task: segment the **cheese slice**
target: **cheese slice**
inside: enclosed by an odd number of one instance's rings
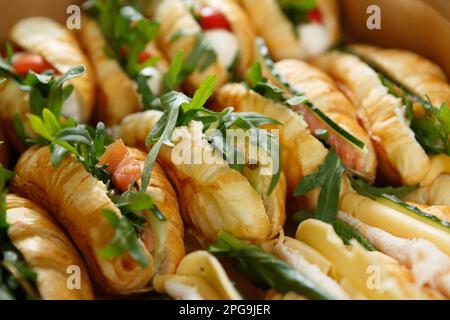
[[[343,278],[350,282],[353,287],[364,296],[370,299],[426,299],[430,297],[408,280],[408,270],[400,266],[392,259],[378,252],[371,252],[366,250],[353,239],[350,246],[346,247],[343,242],[334,231],[332,226],[318,220],[309,219],[300,224],[296,234],[296,239],[304,242],[317,250],[329,260]]]
[[[371,226],[379,228],[398,237],[410,239],[415,238],[421,238],[429,240],[448,255],[450,255],[450,233],[414,218],[364,196],[354,193],[348,193],[341,198],[341,210],[346,213]]]

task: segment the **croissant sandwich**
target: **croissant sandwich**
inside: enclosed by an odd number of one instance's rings
[[[242,77],[253,60],[255,38],[249,21],[244,11],[233,0],[198,0],[194,1],[176,0],[160,0],[157,5],[153,5],[154,18],[161,22],[158,38],[159,44],[169,58],[173,59],[180,50],[184,51],[189,62],[188,68],[193,70],[186,70],[191,73],[187,80],[186,87],[189,92],[193,92],[207,75],[217,75],[218,88],[226,83],[229,79]]]
[[[13,183],[13,189],[46,207],[65,228],[85,258],[93,279],[100,288],[109,293],[124,294],[144,290],[156,273],[172,273],[184,253],[183,234],[183,226],[179,214],[175,193],[161,168],[156,164],[148,192],[135,194],[131,190],[134,183],[139,184],[141,172],[145,155],[137,150],[126,148],[121,141],[117,141],[108,148],[101,160],[113,179],[106,185],[90,173],[72,156],[65,157],[57,168],[52,165],[52,155],[48,147],[33,147],[26,151],[19,160],[16,169],[16,173]],[[148,204],[143,200],[148,193],[153,197],[154,205]],[[154,217],[153,210],[158,213],[159,218]],[[127,243],[123,249],[123,240]]]
[[[360,119],[375,145],[379,161],[379,170],[384,181],[399,185],[420,185],[421,187],[410,195],[408,200],[434,205],[449,205],[448,176],[450,154],[448,134],[449,128],[443,117],[450,101],[450,87],[443,72],[439,67],[417,55],[406,51],[380,49],[363,45],[353,45],[344,52],[333,52],[315,59],[314,63],[326,71],[341,84],[345,91],[358,107]]]
[[[9,53],[5,60],[8,75],[8,80],[0,84],[0,116],[5,126],[7,135],[18,149],[23,148],[15,135],[14,120],[17,115],[25,125],[28,135],[31,130],[26,123],[26,113],[30,111],[30,107],[34,108],[47,98],[48,92],[38,94],[32,88],[39,82],[48,82],[47,76],[43,74],[47,71],[52,72],[58,79],[75,66],[84,65],[88,72],[79,77],[70,79],[74,92],[62,107],[62,114],[67,117],[71,117],[81,122],[87,122],[90,118],[93,108],[94,100],[95,80],[89,62],[82,51],[74,35],[61,25],[47,18],[41,17],[34,17],[21,20],[11,29],[10,40],[15,49],[8,49]],[[41,77],[27,77],[29,70],[42,75]],[[30,99],[34,101],[31,105]]]
[[[257,241],[275,237],[284,224],[285,192],[285,179],[280,170],[277,143],[276,138],[267,131],[257,128],[261,124],[278,122],[255,113],[234,113],[231,108],[221,113],[216,113],[204,108],[202,102],[206,100],[214,89],[215,77],[208,77],[196,93],[192,100],[180,92],[171,92],[161,98],[163,108],[166,112],[151,110],[126,117],[115,133],[128,144],[143,148],[154,145],[148,158],[154,159],[158,158],[177,190],[185,223],[189,225],[197,239],[204,244],[214,241],[219,231],[226,230],[241,238]],[[255,139],[259,142],[248,143],[249,139]],[[246,126],[242,122],[250,124],[252,129]]]
[[[293,0],[289,1],[275,0],[237,0],[245,9],[251,18],[256,31],[267,43],[271,54],[275,60],[290,59],[302,59],[322,53],[338,42],[340,37],[339,14],[338,4],[336,0],[326,0],[306,1],[301,4]]]
[[[228,84],[221,89],[217,97],[218,104],[222,107],[234,105],[238,111],[244,112],[255,111],[277,119],[284,124],[280,131],[280,140],[283,151],[283,168],[288,180],[288,189],[291,195],[303,175],[308,175],[316,171],[319,165],[323,163],[328,151],[320,140],[319,132],[327,132],[326,143],[334,148],[346,166],[359,175],[370,181],[375,180],[376,160],[374,149],[368,136],[357,121],[355,108],[335,86],[330,78],[318,70],[300,61],[292,60],[284,60],[275,64],[272,72],[282,79],[276,81],[296,92],[304,93],[311,103],[342,129],[363,143],[363,149],[356,146],[329,125],[311,109],[302,104],[291,106],[275,99],[262,91],[258,92],[260,84],[255,83],[250,79],[251,84],[246,86],[242,84]],[[268,78],[276,79],[274,75]]]
[[[141,100],[142,87],[148,86],[153,95],[160,95],[164,84],[163,76],[167,69],[167,63],[153,40],[158,32],[158,23],[147,19],[132,7],[126,6],[122,7],[121,1],[115,0],[109,1],[97,0],[91,2],[87,10],[89,14],[84,16],[82,26],[79,33],[81,41],[93,63],[98,80],[99,106],[97,117],[108,124],[117,124],[124,116],[141,110],[144,106]]]
[[[6,196],[6,218],[8,225],[8,229],[0,229],[1,244],[0,249],[1,264],[0,273],[0,280],[1,286],[0,295],[1,299],[18,299],[22,298],[52,300],[76,300],[93,299],[93,293],[87,270],[83,261],[71,241],[55,222],[49,213],[29,200],[11,194]]]

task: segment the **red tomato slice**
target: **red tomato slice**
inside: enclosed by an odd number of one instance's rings
[[[140,180],[142,172],[141,171],[141,162],[135,159],[129,158],[125,158],[116,168],[113,174],[113,182],[115,187],[121,191],[124,192],[128,191],[131,185],[139,180]]]
[[[320,24],[323,23],[322,14],[319,8],[316,7],[316,8],[311,11],[308,13],[308,17],[311,22],[315,22]]]
[[[142,51],[139,55],[139,56],[138,60],[140,64],[142,64],[149,60],[151,58],[151,54],[146,51]]]
[[[121,139],[119,139],[109,146],[105,152],[99,160],[99,164],[102,165],[107,164],[108,166],[106,170],[111,173],[115,171],[120,163],[128,156],[128,150],[127,148]]]
[[[232,30],[231,26],[228,20],[222,12],[210,7],[206,7],[200,10],[200,24],[203,30],[224,29],[231,32]]]
[[[25,53],[19,56],[17,60],[13,62],[13,67],[16,72],[20,75],[25,75],[31,70],[37,73],[41,73],[47,70],[54,70],[53,66],[48,62],[41,56],[37,54],[29,53]]]

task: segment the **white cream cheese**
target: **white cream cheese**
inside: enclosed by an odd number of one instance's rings
[[[325,25],[317,23],[306,23],[298,26],[297,29],[303,47],[308,55],[317,55],[324,52],[332,45],[332,41],[329,33]]]
[[[215,29],[204,32],[205,36],[216,53],[219,62],[226,68],[230,68],[233,64],[238,53],[239,49],[239,43],[237,37],[233,33],[226,30],[220,29]]]

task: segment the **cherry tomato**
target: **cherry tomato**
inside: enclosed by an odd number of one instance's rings
[[[232,30],[231,26],[227,18],[219,11],[210,7],[206,7],[200,10],[200,24],[203,30],[224,29],[231,32]]]
[[[25,75],[31,70],[37,73],[41,73],[45,71],[54,69],[52,65],[48,62],[41,56],[37,54],[29,53],[24,53],[23,55],[19,56],[17,60],[13,62],[13,67],[16,72],[20,75]]]
[[[142,51],[139,55],[139,56],[138,60],[140,64],[144,63],[150,59],[151,58],[151,54],[146,51]]]
[[[308,15],[309,20],[312,22],[320,23],[321,24],[323,22],[322,15],[321,11],[316,6],[316,8],[309,12]]]

